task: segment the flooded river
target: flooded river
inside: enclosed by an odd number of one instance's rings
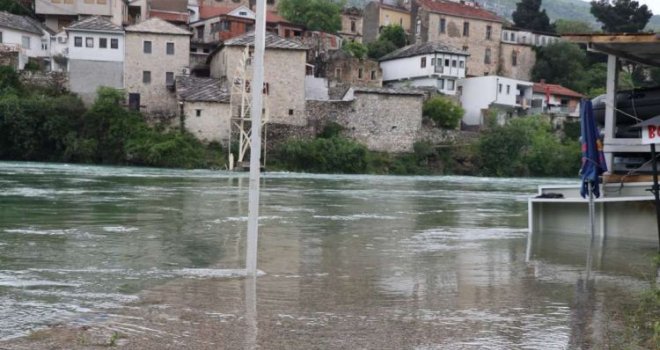
[[[650,260],[656,246],[623,241],[598,242],[593,252],[593,272],[586,269],[588,242],[585,237],[539,236],[532,241],[530,261],[526,261],[527,231],[527,199],[540,184],[569,182],[565,180],[499,179],[463,177],[398,177],[313,175],[268,173],[263,179],[258,269],[263,272],[254,286],[242,278],[247,218],[247,174],[216,172],[20,163],[0,163],[0,339],[11,339],[50,324],[101,324],[127,335],[135,348],[150,348],[139,344],[168,344],[173,348],[202,348],[327,349],[558,349],[587,347],[607,333],[607,304],[646,288],[653,271]]]

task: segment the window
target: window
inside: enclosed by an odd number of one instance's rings
[[[469,48],[468,46],[463,46],[462,49],[463,51],[467,52]]]
[[[510,37],[511,41],[515,41],[516,40],[515,37],[515,33],[512,32],[510,35]]]
[[[439,33],[445,33],[446,31],[446,19],[442,18],[441,17],[439,24]]]
[[[445,83],[444,79],[439,79],[438,82],[438,89],[440,90],[444,90],[444,81]]]
[[[447,67],[449,67],[450,63],[450,60],[449,59],[445,59],[445,64],[443,64]]]
[[[22,36],[22,47],[26,49],[30,49],[30,37],[28,36]]]
[[[447,80],[447,90],[449,91],[453,91],[455,88],[455,81],[453,80]]]
[[[484,63],[486,64],[490,64],[491,62],[491,50],[490,48],[486,48],[484,59]]]
[[[488,25],[487,27],[486,25],[486,38],[487,40],[491,40],[492,32],[492,26]]]
[[[507,95],[510,94],[511,86],[509,85],[507,85]]]
[[[41,44],[41,49],[44,50],[48,50],[48,43],[47,41],[42,39]]]
[[[151,80],[151,72],[149,71],[143,71],[143,79],[142,79],[144,84],[150,84]]]
[[[144,41],[143,44],[143,52],[147,54],[151,54],[152,50],[152,42],[150,41]]]
[[[518,55],[517,51],[513,51],[512,54],[511,60],[512,64],[512,66],[517,66],[518,56]]]
[[[166,43],[166,54],[169,55],[174,55],[175,51],[175,47],[173,42],[170,42]]]
[[[431,66],[435,66],[436,64],[436,60],[437,59],[433,58],[431,60]]]
[[[118,49],[118,39],[114,38],[110,40],[110,45],[111,49]]]
[[[94,46],[94,38],[92,37],[85,37],[85,47],[89,48],[93,48]]]
[[[199,26],[201,27],[197,27],[196,30],[197,38],[199,39],[203,39],[204,35],[204,26]]]
[[[196,109],[195,111],[196,117],[201,117],[202,110],[200,109]]]
[[[426,66],[426,57],[421,57],[420,63],[420,67],[423,68],[427,67]]]
[[[2,32],[0,32],[0,43],[4,42],[3,41]]]
[[[504,41],[508,41],[509,39],[509,35],[507,34],[510,34],[506,31],[504,31],[503,34],[503,39]]]
[[[459,68],[464,68],[465,62],[462,60],[460,60],[459,63]]]
[[[288,115],[291,116],[295,115],[294,114],[294,110],[293,109],[289,109],[288,111]]]
[[[372,80],[376,80],[376,72],[377,71],[373,70],[372,69],[370,79]]]
[[[107,38],[99,38],[99,48],[105,48],[103,49],[107,48]]]
[[[245,11],[239,11],[239,15],[242,16],[246,16],[249,14]]]
[[[82,37],[76,36],[74,38],[74,46],[77,47],[82,47]]]
[[[463,27],[463,36],[469,36],[469,22],[464,22]]]
[[[502,93],[503,87],[502,83],[501,85],[500,83],[498,86],[498,92],[501,93]]]
[[[457,66],[457,61],[456,60],[452,60],[452,67],[456,68]]]
[[[364,69],[360,68],[358,70],[358,79],[362,79],[363,77],[363,70]]]
[[[351,21],[350,24],[351,32],[354,33],[356,32],[356,23],[355,21]]]
[[[335,78],[339,79],[341,76],[341,69],[339,68],[338,67],[335,71]]]
[[[174,73],[172,72],[166,72],[166,85],[169,86],[173,85],[174,83]]]

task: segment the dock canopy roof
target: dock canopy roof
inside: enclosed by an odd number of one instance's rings
[[[589,50],[596,51],[616,56],[623,59],[654,66],[660,67],[660,33],[628,33],[624,34],[573,34],[563,35],[562,38],[567,41],[580,44],[586,44]]]

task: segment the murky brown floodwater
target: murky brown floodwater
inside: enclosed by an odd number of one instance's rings
[[[587,239],[583,237],[538,236],[533,240],[531,261],[526,261],[527,198],[539,184],[568,182],[563,180],[497,179],[461,177],[402,177],[266,174],[263,185],[258,268],[265,273],[253,284],[242,278],[247,210],[247,174],[0,162],[0,338],[11,339],[47,325],[63,323],[72,327],[90,325],[121,334],[124,348],[145,349],[229,349],[242,348],[285,349],[543,349],[591,348],[606,340],[610,325],[607,304],[626,299],[648,285],[655,246],[622,241],[597,242],[593,250],[593,271],[586,272]],[[37,338],[0,342],[0,347],[29,348]],[[69,348],[86,347],[91,341],[72,337]]]

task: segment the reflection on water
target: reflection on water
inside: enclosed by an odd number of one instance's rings
[[[606,305],[645,287],[654,247],[619,241],[595,242],[591,271],[587,271],[588,238],[537,235],[532,239],[527,262],[527,197],[548,180],[472,178],[468,177],[398,177],[267,174],[262,184],[259,269],[265,272],[256,282],[241,278],[244,259],[247,206],[247,175],[211,172],[15,163],[0,164],[0,339],[16,336],[41,325],[61,321],[77,323],[102,322],[110,329],[130,334],[135,349],[156,339],[189,348],[311,348],[318,348],[513,349],[554,349],[589,347],[607,327]]]

